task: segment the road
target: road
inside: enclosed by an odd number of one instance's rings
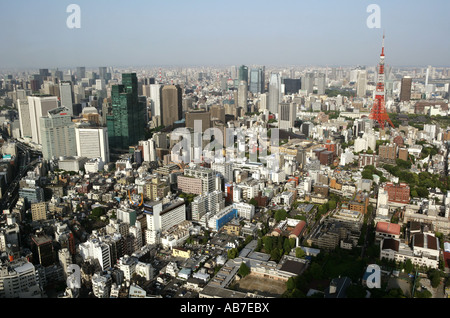
[[[41,161],[41,154],[27,145],[16,140],[12,139],[12,141],[15,141],[17,146],[17,152],[16,161],[19,165],[19,168],[13,180],[8,184],[3,196],[0,200],[0,207],[1,211],[6,210],[10,210],[14,206],[18,199],[18,195],[19,185],[20,180]],[[4,140],[8,140],[8,139],[3,130],[1,133]]]

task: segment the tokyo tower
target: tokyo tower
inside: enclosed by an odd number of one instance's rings
[[[384,50],[384,39],[385,37],[383,33],[383,38],[382,51],[380,56],[380,60],[378,73],[378,77],[376,89],[376,93],[374,103],[370,113],[369,118],[375,121],[380,125],[383,130],[387,121],[394,129],[394,126],[387,113],[385,107],[385,87],[384,82],[385,84],[384,67],[384,57],[385,59]]]

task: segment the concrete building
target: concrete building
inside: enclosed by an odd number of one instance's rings
[[[177,121],[181,119],[182,115],[182,88],[178,85],[164,85],[161,89],[160,93],[161,101],[161,124],[167,127],[173,125]]]
[[[58,100],[56,96],[28,96],[28,105],[30,120],[31,133],[32,141],[37,144],[42,144],[41,135],[41,123],[40,118],[47,115],[47,113],[51,110],[58,108]]]
[[[27,293],[32,290],[40,290],[37,279],[37,272],[34,265],[25,258],[21,258],[14,261],[1,264],[0,271],[0,298],[18,298],[22,295]],[[40,295],[39,291],[38,295]]]
[[[278,110],[278,115],[279,129],[285,130],[289,130],[293,128],[296,118],[296,108],[297,108],[295,103],[289,102],[291,103],[279,103]]]
[[[75,127],[75,132],[77,151],[77,155],[81,157],[85,157],[89,159],[101,158],[103,163],[109,163],[110,159],[109,147],[108,140],[108,132],[106,127],[96,127],[89,125],[79,125]]]
[[[184,200],[182,198],[166,203],[158,202],[144,203],[144,212],[146,216],[147,224],[147,228],[145,232],[146,240],[146,244],[156,244],[160,243],[161,233],[166,230],[186,220],[186,208]]]
[[[72,83],[69,81],[61,81],[59,85],[60,95],[60,104],[62,107],[66,107],[68,110],[68,112],[72,117],[73,113],[73,108],[74,98],[72,88]]]
[[[48,111],[48,115],[40,118],[40,129],[43,157],[47,160],[64,156],[76,156],[77,154],[75,131],[75,124],[71,121],[71,117],[67,112],[67,108],[63,107],[60,107],[55,109]]]

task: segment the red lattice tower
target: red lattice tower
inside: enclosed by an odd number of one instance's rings
[[[378,122],[383,130],[385,126],[385,122],[388,122],[393,128],[394,126],[388,115],[386,111],[385,104],[385,89],[384,82],[385,84],[384,67],[384,57],[385,59],[384,50],[384,39],[385,37],[383,33],[383,38],[382,51],[380,57],[380,61],[378,73],[378,78],[374,103],[370,113],[369,118]]]

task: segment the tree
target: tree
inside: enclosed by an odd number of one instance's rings
[[[274,217],[277,222],[280,222],[281,220],[285,220],[287,216],[287,212],[283,209],[281,209],[276,211]]]
[[[304,258],[306,255],[302,248],[298,247],[297,247],[295,251],[296,253],[296,257],[299,258]]]
[[[336,208],[337,204],[335,200],[330,200],[329,199],[328,204],[330,210],[334,210]]]
[[[249,204],[254,205],[256,208],[258,205],[258,203],[256,199],[255,198],[251,198],[253,199],[250,199]]]
[[[283,243],[283,246],[284,254],[289,254],[289,253],[291,250],[291,245],[289,239],[285,239]]]
[[[322,269],[321,267],[318,263],[314,262],[311,265],[310,269],[309,269],[311,274],[314,279],[321,279],[322,277]]]
[[[277,262],[281,259],[280,250],[278,248],[274,248],[271,252],[270,254],[272,261],[273,259],[276,263]]]
[[[270,254],[273,248],[274,243],[273,238],[274,237],[269,236],[265,236],[263,239],[263,243],[265,252],[269,254]]]
[[[248,275],[249,273],[250,275],[250,269],[245,262],[242,262],[238,271],[238,273],[242,278]]]
[[[435,270],[434,270],[429,274],[430,282],[431,280],[431,285],[433,288],[437,288],[439,285],[441,281],[441,276],[439,271]]]
[[[296,283],[293,277],[290,277],[286,283],[286,286],[287,290],[293,291],[296,286]]]
[[[404,265],[404,271],[407,273],[411,273],[411,272],[413,269],[413,265],[411,260],[409,259],[407,259]]]
[[[227,254],[229,259],[233,259],[237,257],[238,255],[238,250],[235,248],[231,248],[233,249],[228,250]]]

